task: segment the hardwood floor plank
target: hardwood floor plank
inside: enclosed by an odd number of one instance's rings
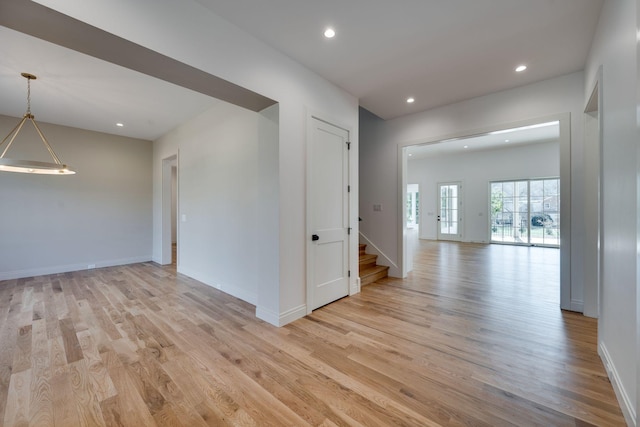
[[[64,348],[64,344],[62,336],[60,336],[48,340],[49,356],[49,362],[51,374],[52,378],[58,375],[65,375],[67,372],[67,359]]]
[[[268,364],[258,348],[254,346],[240,344],[232,347],[226,344],[233,338],[221,328],[215,329],[207,325],[199,325],[203,330],[215,340],[215,346],[217,350],[223,357],[236,366],[246,375],[279,400],[288,402],[287,406],[310,425],[319,425],[325,418],[321,410],[324,405],[322,401],[292,385],[290,376],[282,375]]]
[[[18,426],[28,426],[30,417],[30,397],[31,369],[27,369],[17,373],[12,374],[7,394],[7,402],[3,426],[9,427]]]
[[[0,321],[0,399],[0,420],[4,419],[5,412],[12,369],[13,354],[15,347],[16,334],[15,331],[15,317],[11,316],[12,308],[15,312],[16,306],[11,304],[15,293],[21,292],[21,288],[17,288],[16,281],[7,281],[5,286],[0,286]]]
[[[125,413],[121,406],[119,401],[120,397],[117,394],[101,402],[100,401],[100,406],[104,420],[106,425],[112,427],[124,427],[132,424],[127,424],[127,421],[125,417]]]
[[[32,371],[30,389],[30,414],[29,419],[31,425],[46,427],[54,425],[53,406],[53,392],[51,386],[51,374],[46,320],[43,318],[33,322],[32,336],[33,342],[31,357],[31,367]]]
[[[169,361],[163,364],[163,369],[168,375],[176,386],[181,397],[177,399],[198,409],[199,413],[210,414],[209,418],[215,417],[218,421],[232,418],[236,412],[240,410],[240,405],[233,400],[222,388],[222,385],[217,383],[215,378],[203,377],[202,369],[197,368],[191,359],[186,355],[175,360]]]
[[[101,407],[106,413],[105,419],[118,425],[135,427],[138,426],[155,426],[157,425],[144,401],[137,391],[135,384],[129,375],[125,367],[120,360],[117,353],[113,352],[108,352],[103,354],[108,371],[111,378],[118,393],[115,397],[104,401]]]
[[[31,366],[32,333],[32,325],[27,325],[19,328],[17,336],[12,367],[12,373],[17,373],[29,369]]]
[[[146,263],[0,282],[0,425],[50,426],[104,425],[109,426],[371,426],[624,426],[624,420],[597,351],[597,321],[559,310],[559,266],[557,249],[419,241],[413,270],[406,279],[386,278],[363,288],[361,293],[320,308],[308,316],[279,329],[255,318],[255,307],[176,272],[174,267]]]
[[[276,425],[306,425],[305,421],[287,405],[267,390],[261,387],[257,387],[254,379],[237,367],[237,361],[230,361],[222,354],[217,352],[211,357],[206,357],[206,348],[215,342],[199,328],[194,328],[193,333],[204,346],[199,346],[189,352],[208,372],[221,372],[235,385],[230,388],[228,382],[221,382],[224,392],[242,407],[247,408],[246,412],[260,425],[270,423]]]
[[[84,357],[87,363],[87,368],[90,381],[93,390],[99,402],[106,400],[116,395],[117,392],[100,355],[98,348],[92,336],[98,335],[89,331],[83,331],[77,334]]]
[[[68,318],[59,320],[59,327],[61,331],[67,362],[69,364],[83,359],[82,349],[78,340],[73,321]]]
[[[93,389],[87,365],[87,360],[82,359],[69,364],[69,375],[70,383],[76,405],[76,409],[81,426],[106,426],[99,403],[98,397]]]

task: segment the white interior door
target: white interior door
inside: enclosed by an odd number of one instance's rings
[[[438,197],[437,236],[438,240],[461,240],[462,236],[462,189],[461,183],[438,183]]]
[[[348,210],[349,204],[348,131],[314,118],[309,136],[308,159],[308,235],[308,299],[309,309],[312,310],[348,295],[349,291],[349,252],[348,247],[349,221]]]

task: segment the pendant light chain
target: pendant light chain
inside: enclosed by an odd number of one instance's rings
[[[27,110],[26,112],[30,117],[31,113],[30,107],[31,101],[31,97],[30,84],[31,78],[29,77],[27,77],[28,86],[27,95]]]

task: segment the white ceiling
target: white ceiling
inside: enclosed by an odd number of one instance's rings
[[[498,131],[485,134],[443,141],[435,143],[411,146],[406,149],[410,160],[414,160],[443,155],[452,155],[478,151],[501,149],[505,148],[552,141],[559,142],[559,123],[556,121]]]
[[[325,0],[321,1],[281,0],[196,0],[209,9],[271,45],[359,98],[362,106],[383,119],[387,119],[582,70],[593,38],[603,0]],[[329,41],[322,36],[326,26],[332,26],[338,34]],[[520,75],[513,72],[518,64],[528,64],[528,70]],[[415,104],[409,105],[405,102],[410,95],[416,98]]]
[[[195,0],[359,98],[361,105],[380,117],[387,119],[581,70],[584,66],[603,0],[331,0],[317,1],[285,0]],[[36,120],[147,139],[154,139],[217,101],[212,98],[43,41],[0,26],[2,53],[0,57],[0,114],[20,116],[25,112],[26,80],[18,75],[24,71],[38,75],[39,79],[32,83],[32,109]],[[328,24],[336,29],[336,38],[327,41],[321,34]],[[518,75],[512,70],[522,62],[530,67]],[[416,97],[416,102],[410,105],[405,102],[408,96]],[[118,121],[126,123],[124,128],[114,128]]]
[[[216,103],[216,99],[75,51],[0,26],[0,39],[2,43],[2,53],[0,57],[0,91],[2,98],[0,105],[0,114],[21,118],[27,108],[27,80],[19,74],[26,72],[36,75],[37,79],[31,82],[31,109],[37,121],[150,140],[155,139]],[[125,125],[122,129],[115,124],[119,122]]]

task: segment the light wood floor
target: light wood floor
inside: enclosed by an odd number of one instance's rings
[[[313,315],[278,329],[254,318],[255,307],[178,274],[170,267],[160,267],[151,263],[0,282],[0,424],[7,426],[152,426],[156,425],[329,426],[509,426],[617,426],[625,424],[596,351],[596,321],[558,310],[558,250],[550,249],[421,242],[414,273],[406,280],[388,279],[365,287],[360,294],[319,309]]]

